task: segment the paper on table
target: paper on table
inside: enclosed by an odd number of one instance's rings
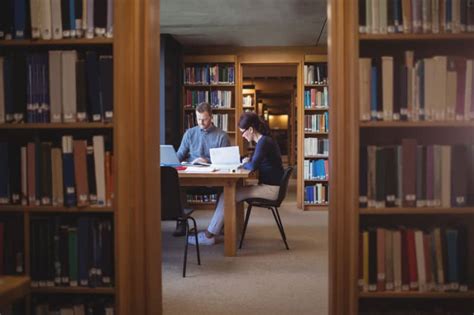
[[[217,169],[213,167],[194,166],[193,166],[188,166],[185,171],[185,172],[190,173],[208,173],[215,172]]]

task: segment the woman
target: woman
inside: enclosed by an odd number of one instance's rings
[[[277,144],[270,135],[270,131],[268,125],[255,112],[246,112],[241,115],[239,122],[239,128],[243,138],[249,142],[254,141],[256,144],[255,151],[251,159],[247,158],[243,160],[243,168],[252,171],[259,170],[259,180],[258,185],[248,186],[238,188],[236,192],[236,201],[238,202],[250,198],[278,199],[280,181],[283,174],[283,170],[281,156],[279,148]],[[215,244],[215,236],[222,230],[224,219],[224,196],[221,194],[217,203],[216,210],[209,225],[207,230],[198,233],[198,240],[200,245],[211,245]],[[195,244],[195,236],[189,236],[188,240],[190,244]]]

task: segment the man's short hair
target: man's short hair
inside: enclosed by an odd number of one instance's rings
[[[212,108],[209,103],[205,102],[204,102],[197,104],[196,110],[198,113],[202,113],[206,112],[210,115],[212,115]]]

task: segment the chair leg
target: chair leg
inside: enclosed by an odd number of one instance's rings
[[[243,242],[245,235],[249,219],[251,213],[252,207],[250,204],[247,209],[246,217],[245,218],[244,227],[242,232],[241,241],[240,239],[239,249],[241,249],[243,244]]]
[[[186,275],[187,257],[188,248],[188,244],[189,226],[187,220],[184,220],[186,229],[185,240],[184,258],[183,267],[183,279]]]
[[[280,231],[281,236],[285,244],[287,250],[289,250],[289,247],[286,239],[286,235],[284,231],[283,225],[277,207],[273,207],[275,208],[271,208],[272,214],[273,214],[277,224]]]
[[[200,256],[200,252],[198,238],[197,225],[195,219],[193,217],[189,217],[187,218],[192,220],[195,232],[195,237],[196,247],[197,257],[198,265],[201,265]]]

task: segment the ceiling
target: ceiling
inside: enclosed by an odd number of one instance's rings
[[[327,0],[175,0],[160,0],[160,33],[165,34],[170,34],[184,46],[217,46],[221,45],[228,46],[309,46],[316,45],[319,37],[319,45],[325,45],[327,36],[326,13]]]

